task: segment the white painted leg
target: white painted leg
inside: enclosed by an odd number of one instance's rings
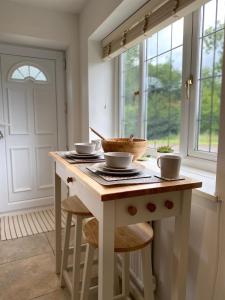
[[[79,298],[79,293],[80,273],[80,266],[81,248],[81,244],[82,228],[82,224],[83,218],[80,216],[76,216],[75,232],[74,239],[74,244],[73,263],[73,269],[72,288],[72,300],[78,300]]]
[[[120,284],[119,279],[118,264],[118,258],[116,253],[115,252],[114,259],[114,295],[116,295],[120,294]]]
[[[81,296],[80,300],[88,300],[89,291],[91,279],[92,270],[92,266],[94,258],[94,250],[96,249],[89,244],[88,243],[86,251],[84,268],[83,273],[82,285],[81,292]]]
[[[72,213],[67,213],[66,225],[65,232],[65,238],[63,250],[62,259],[61,270],[60,279],[61,287],[63,287],[65,286],[65,282],[63,274],[63,271],[67,269],[68,261],[69,250],[70,234],[71,229]]]
[[[99,282],[98,295],[98,300],[113,300],[114,280],[114,242],[115,220],[115,210],[114,206],[116,201],[106,201],[101,203],[102,206],[101,216],[99,220],[99,279],[98,284]]]
[[[129,253],[125,253],[123,254],[122,263],[122,294],[125,298],[129,296],[130,288],[130,255]]]
[[[61,250],[62,252],[61,245],[61,180],[59,176],[55,173],[55,245],[56,265],[56,274],[58,274],[60,273],[61,265],[61,254],[62,256]]]
[[[189,236],[190,218],[191,202],[192,190],[182,191],[182,202],[181,211],[180,215],[176,217],[175,222],[174,248],[174,255],[173,275],[171,297],[172,300],[186,300],[186,284],[187,270],[188,252]]]
[[[142,260],[143,279],[144,289],[144,300],[154,300],[153,284],[152,277],[152,271],[151,252],[151,245],[149,245],[145,247],[145,248],[141,250]]]

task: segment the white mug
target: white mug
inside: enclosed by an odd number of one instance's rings
[[[91,143],[94,144],[95,144],[95,150],[98,151],[101,149],[101,140],[99,139],[95,139],[97,140],[91,140]]]
[[[174,179],[179,178],[181,161],[181,157],[176,155],[162,155],[164,156],[160,156],[157,160],[157,164],[161,171],[161,177],[169,179]]]

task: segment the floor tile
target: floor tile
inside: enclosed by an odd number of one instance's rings
[[[55,231],[50,231],[52,232],[46,232],[45,234],[54,252],[55,246]],[[71,232],[70,245],[72,246],[73,244],[73,240],[75,227],[74,226],[71,228]],[[64,228],[63,230],[62,228],[62,243],[64,242],[65,232]],[[84,243],[84,239],[82,237],[82,243]]]
[[[46,253],[48,254],[39,255],[29,258],[24,259],[1,265],[0,268],[0,289],[1,293],[0,300],[26,300],[31,299],[53,292],[59,288],[59,280],[55,273],[55,264],[54,255],[51,253]]]
[[[52,250],[46,237],[44,234],[35,234],[37,235],[21,238],[20,238],[13,240],[4,241],[0,241],[0,264],[11,262],[16,260],[30,257],[49,252],[53,251]]]
[[[55,291],[48,294],[46,294],[42,296],[31,299],[34,300],[71,300],[70,295],[67,289],[66,288],[64,289],[59,289]]]

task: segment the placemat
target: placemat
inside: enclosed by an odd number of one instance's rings
[[[86,168],[93,173],[107,181],[111,182],[114,181],[120,181],[129,180],[145,178],[149,178],[153,176],[155,175],[148,169],[143,168],[143,170],[138,174],[131,176],[122,175],[120,176],[116,175],[112,176],[106,174],[102,174],[99,172],[98,171],[94,165],[89,165],[91,166],[87,166]]]
[[[148,174],[148,177],[144,177],[131,179],[132,178],[127,179],[119,180],[108,181],[103,178],[99,176],[99,174],[94,173],[88,169],[86,165],[78,165],[77,167],[91,178],[100,184],[104,186],[112,186],[131,185],[142,184],[159,183],[165,181],[152,175]],[[110,177],[112,176],[108,176],[106,177]]]
[[[101,156],[97,158],[87,159],[82,159],[70,158],[66,157],[65,152],[63,151],[61,152],[56,152],[57,154],[58,155],[67,161],[68,163],[73,164],[90,163],[94,163],[103,162],[105,161],[104,156]]]

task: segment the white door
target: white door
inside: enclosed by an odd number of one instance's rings
[[[4,138],[0,139],[0,143],[4,143],[5,147],[5,172],[3,168],[1,176],[5,176],[5,182],[7,189],[4,193],[0,191],[0,195],[6,195],[0,201],[0,210],[5,211],[24,208],[52,203],[54,190],[53,179],[53,164],[51,160],[48,156],[48,152],[58,149],[57,134],[57,109],[56,86],[56,69],[54,60],[8,55],[1,55],[1,65],[3,109],[3,116],[0,115],[0,121],[4,118]]]

